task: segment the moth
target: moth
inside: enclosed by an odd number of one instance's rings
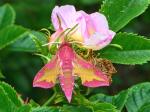
[[[33,84],[34,87],[49,88],[53,87],[56,83],[56,80],[59,80],[61,88],[65,95],[69,103],[71,101],[73,89],[74,89],[74,81],[75,77],[80,77],[82,82],[82,85],[89,87],[110,86],[108,85],[110,85],[108,76],[94,65],[94,64],[85,60],[77,54],[76,53],[73,49],[71,44],[68,42],[64,42],[60,44],[58,51],[57,51],[55,56],[53,56],[53,58],[37,73],[34,79]]]

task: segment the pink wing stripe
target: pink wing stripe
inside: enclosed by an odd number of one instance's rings
[[[89,82],[87,81],[82,85],[89,87],[94,87],[105,86],[109,86],[109,84],[107,83],[96,80],[94,80]]]
[[[89,81],[87,81],[82,85],[89,87],[94,87],[105,86],[109,86],[110,85],[108,77],[105,75],[99,70],[95,68],[95,75],[96,75],[104,80],[105,81],[101,81],[95,80],[87,82]]]
[[[43,81],[39,82],[37,82],[33,84],[33,87],[38,87],[45,88],[45,89],[53,87],[54,85],[52,82],[50,83]]]
[[[45,70],[53,68],[56,64],[56,57],[54,57],[51,61],[46,64],[36,75],[33,81],[33,87],[37,87],[46,88],[50,88],[54,86],[55,84],[51,82],[47,82],[45,81],[38,82],[39,79],[44,75],[45,71]]]

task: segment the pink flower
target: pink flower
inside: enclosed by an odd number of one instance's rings
[[[112,40],[116,33],[110,30],[109,29],[107,20],[105,16],[97,12],[90,14],[88,14],[83,11],[76,11],[74,7],[75,6],[67,5],[59,7],[57,6],[53,9],[52,16],[52,22],[54,27],[56,31],[52,36],[50,42],[54,42],[57,39],[58,35],[59,34],[64,31],[68,28],[71,28],[75,26],[76,25],[78,25],[76,29],[69,35],[72,40],[82,43],[82,46],[90,49],[97,50],[101,49],[108,45]],[[57,37],[56,35],[57,33]]]
[[[109,80],[106,74],[105,74],[100,70],[94,66],[94,65],[89,62],[86,61],[76,54],[69,43],[68,43],[65,42],[60,45],[59,49],[56,54],[52,59],[52,60],[45,65],[37,74],[34,79],[33,84],[34,87],[49,88],[53,87],[56,83],[57,78],[58,79],[60,83],[62,89],[68,101],[70,102],[72,97],[72,93],[74,86],[74,82],[75,76],[80,77],[84,86],[90,87],[109,86]]]

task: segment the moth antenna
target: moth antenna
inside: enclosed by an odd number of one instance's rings
[[[50,31],[48,29],[44,28],[43,28],[39,31],[45,31],[45,32],[48,37],[48,39],[51,35]]]
[[[71,28],[70,29],[67,33],[66,36],[65,40],[69,40],[68,35],[77,28],[78,24],[77,24]]]
[[[53,44],[61,44],[61,42],[51,42],[47,43],[41,46],[45,46]],[[66,32],[71,28],[68,28],[64,31],[58,36],[59,38],[63,36],[65,32]]]
[[[81,44],[85,44],[83,42],[75,41],[72,41],[68,43],[74,44],[73,43]]]
[[[44,46],[45,46],[53,44],[61,44],[61,42],[50,42],[45,44],[41,45]]]
[[[63,36],[65,33],[66,32],[71,29],[69,28],[68,28],[64,31],[58,36],[59,38]]]
[[[48,61],[51,59],[46,56],[41,54],[36,53],[33,55],[36,55],[42,57]]]
[[[56,14],[57,16],[58,21],[59,25],[59,28],[61,28],[61,20],[58,14]]]

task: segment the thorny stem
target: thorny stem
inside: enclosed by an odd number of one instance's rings
[[[45,106],[46,106],[50,104],[54,99],[57,94],[56,88],[54,86],[53,91],[54,91],[53,95],[42,105]]]

